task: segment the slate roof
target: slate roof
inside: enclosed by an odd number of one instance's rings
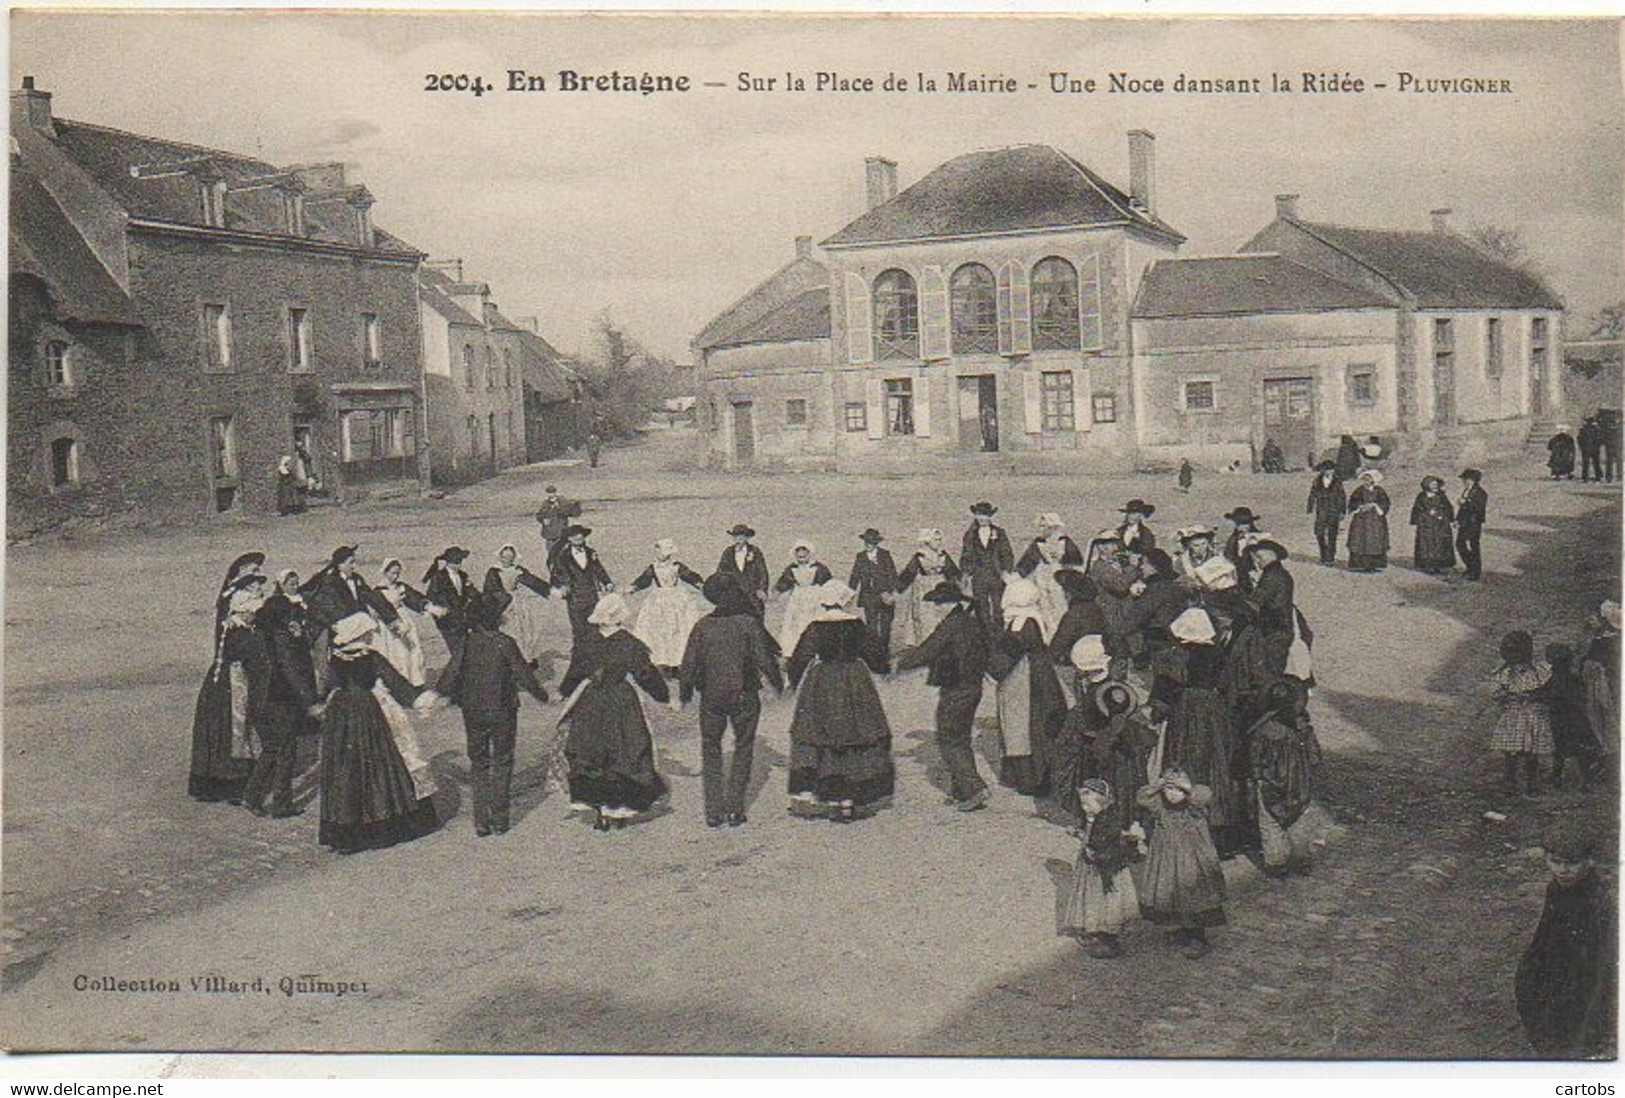
[[[170,180],[132,177],[131,168],[147,168],[208,158],[229,185],[286,171],[263,160],[199,146],[144,136],[71,120],[55,119],[56,144],[135,218],[202,226],[202,210],[190,189],[174,187]],[[336,244],[355,245],[348,205],[341,203],[307,203],[305,211],[306,238]],[[286,236],[283,226],[258,223],[228,199],[226,228]],[[416,255],[417,250],[389,233],[375,230],[373,250]]]
[[[138,325],[142,322],[129,296],[96,257],[55,200],[26,170],[13,166],[10,183],[9,269],[12,274],[30,274],[42,280],[49,290],[56,315],[65,320]]]
[[[763,343],[825,339],[831,335],[829,288],[824,286],[803,291],[709,345],[705,349]]]
[[[735,339],[736,334],[755,325],[763,318],[806,290],[829,286],[829,272],[827,266],[810,256],[800,256],[753,287],[704,326],[693,340],[694,347],[702,351],[713,347],[753,341]]]
[[[571,384],[573,373],[563,364],[563,356],[542,337],[528,329],[519,328],[522,351],[522,371],[525,385],[540,396],[544,403],[557,403],[570,400],[575,393]]]
[[[1394,307],[1394,302],[1362,286],[1343,282],[1269,252],[1211,258],[1166,259],[1155,262],[1143,277],[1130,315],[1140,319],[1149,319],[1263,313],[1303,312]]]
[[[1416,298],[1421,308],[1562,308],[1562,304],[1538,277],[1487,254],[1453,233],[1362,229],[1315,222],[1291,221],[1296,227],[1358,261],[1397,284]]]
[[[1178,243],[1186,238],[1163,221],[1131,205],[1128,195],[1067,154],[1047,145],[1023,145],[964,154],[943,164],[887,202],[873,208],[822,243],[825,247],[932,239],[952,239],[986,234],[1111,224],[1131,224]]]
[[[443,317],[451,323],[471,327],[483,327],[483,323],[451,298],[449,290],[455,284],[448,276],[431,267],[418,267],[418,277],[423,299]]]

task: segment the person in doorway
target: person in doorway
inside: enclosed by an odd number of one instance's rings
[[[1261,471],[1266,474],[1285,473],[1285,456],[1281,447],[1271,438],[1266,440],[1260,456]]]
[[[1331,567],[1335,562],[1339,532],[1347,507],[1347,496],[1341,480],[1337,478],[1335,462],[1326,459],[1316,466],[1316,475],[1310,487],[1306,511],[1314,516],[1314,532],[1318,543],[1320,564]]]
[[[1341,437],[1335,461],[1335,468],[1339,481],[1346,481],[1354,477],[1361,464],[1361,449],[1352,436],[1344,433]]]
[[[890,664],[890,643],[899,577],[893,558],[881,545],[883,535],[871,526],[859,536],[865,548],[856,555],[848,583],[857,593],[857,603],[864,616],[867,626],[878,642],[882,662]]]
[[[285,516],[296,513],[304,509],[294,474],[294,458],[285,454],[279,460],[276,472],[276,507],[278,515]]]
[[[1459,474],[1464,486],[1456,508],[1457,529],[1455,547],[1464,567],[1465,579],[1478,582],[1482,577],[1481,535],[1486,519],[1488,495],[1482,485],[1482,473],[1475,468],[1467,468]]]
[[[1456,562],[1452,544],[1452,526],[1455,520],[1455,512],[1445,492],[1442,478],[1430,475],[1423,478],[1420,490],[1413,504],[1410,521],[1415,528],[1413,562],[1417,569],[1430,575],[1453,571]]]

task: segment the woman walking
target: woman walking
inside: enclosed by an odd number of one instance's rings
[[[1429,574],[1453,571],[1455,560],[1452,533],[1455,512],[1450,500],[1443,490],[1445,484],[1441,478],[1431,475],[1423,478],[1420,491],[1414,501],[1410,519],[1411,524],[1416,527],[1413,558],[1416,569]]]
[[[824,816],[844,823],[878,810],[893,794],[895,785],[890,728],[871,674],[887,671],[878,640],[852,608],[857,593],[845,583],[832,579],[819,588],[820,613],[804,630],[787,664],[787,679],[797,695],[790,731],[791,747],[789,786],[791,813],[804,816]]]
[[[1390,497],[1381,486],[1383,477],[1379,470],[1368,468],[1359,471],[1360,483],[1348,498],[1350,519],[1347,538],[1350,570],[1364,572],[1382,571],[1386,566],[1390,543],[1387,515],[1391,507]]]

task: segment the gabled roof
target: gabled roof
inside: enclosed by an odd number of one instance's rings
[[[1271,252],[1222,257],[1167,259],[1155,261],[1142,278],[1131,313],[1134,318],[1147,319],[1263,313],[1290,313],[1395,307],[1395,303],[1369,289],[1332,278]]]
[[[1186,239],[1177,230],[1132,204],[1128,195],[1067,154],[1047,145],[1025,145],[967,153],[948,161],[888,201],[870,210],[822,243],[825,248],[921,240],[962,238],[987,234],[1108,225],[1134,226],[1177,243]]]
[[[719,346],[763,341],[759,338],[740,338],[740,334],[754,329],[768,315],[777,311],[794,299],[812,289],[827,289],[829,278],[828,267],[811,256],[801,255],[751,289],[705,326],[694,338],[693,346],[700,351]],[[827,335],[827,303],[824,337]],[[798,338],[817,338],[812,335]]]
[[[1375,230],[1293,220],[1288,223],[1370,268],[1411,294],[1421,308],[1562,308],[1560,302],[1537,276],[1489,255],[1455,234],[1447,232]]]
[[[525,386],[538,395],[544,403],[556,403],[570,400],[574,395],[572,383],[574,376],[563,363],[563,356],[538,334],[524,328],[519,328],[522,360],[522,375]]]
[[[450,323],[462,326],[484,328],[483,322],[475,317],[450,297],[448,291],[453,284],[444,274],[432,268],[419,266],[418,278],[422,299]]]
[[[62,320],[138,325],[142,322],[129,296],[96,257],[56,201],[24,168],[13,166],[10,181],[9,269],[12,275],[27,274],[39,278],[49,289],[55,314]]]
[[[162,166],[204,163],[229,186],[284,173],[284,169],[262,160],[195,145],[149,137],[75,121],[55,119],[56,144],[135,218],[198,226],[203,226],[201,207],[192,193],[146,174]],[[341,203],[312,202],[308,195],[304,215],[307,240],[356,246],[348,212]],[[257,223],[238,205],[229,202],[226,228],[287,236],[283,226]],[[373,250],[416,255],[416,250],[390,234],[375,230]]]
[[[827,339],[831,335],[829,291],[827,287],[817,287],[800,293],[752,321],[736,329],[706,349],[750,344]]]

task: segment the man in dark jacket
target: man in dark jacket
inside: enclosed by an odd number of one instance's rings
[[[731,575],[738,580],[745,593],[750,596],[756,605],[758,619],[763,614],[770,584],[770,577],[763,552],[750,541],[757,535],[754,529],[743,523],[738,523],[728,532],[734,543],[722,553],[716,572]]]
[[[293,802],[292,783],[300,736],[316,732],[314,722],[322,707],[302,611],[282,592],[265,601],[256,616],[256,627],[264,635],[270,668],[263,719],[258,728],[263,747],[244,791],[244,802],[254,814],[283,818],[300,814]]]
[[[1014,571],[1015,559],[1013,548],[1005,531],[991,521],[998,508],[985,500],[972,506],[973,523],[964,534],[960,564],[963,574],[969,577],[979,619],[984,629],[994,635],[1002,629],[1002,613],[1001,600],[1005,584],[1004,576]]]
[[[382,596],[366,583],[356,570],[357,550],[355,546],[341,546],[331,554],[329,563],[299,587],[311,617],[321,629],[329,628],[336,622],[357,612],[371,611],[387,624],[393,624],[398,618],[397,612]]]
[[[557,487],[549,484],[545,490],[546,495],[536,514],[542,538],[547,547],[546,557],[549,567],[557,550],[564,542],[564,532],[574,519],[582,514],[581,502],[559,496]]]
[[[690,634],[679,672],[679,698],[685,704],[699,692],[703,798],[707,827],[738,826],[746,823],[745,804],[752,770],[754,741],[761,708],[759,694],[763,678],[782,694],[783,679],[766,633],[756,613],[756,605],[734,575],[718,572],[704,582],[703,593],[716,609],[696,623]],[[733,758],[724,782],[722,737],[731,723],[734,736]]]
[[[1250,599],[1256,609],[1258,628],[1265,642],[1271,673],[1277,677],[1284,673],[1296,628],[1294,597],[1294,581],[1282,563],[1288,558],[1287,550],[1276,541],[1264,540],[1252,546],[1251,553],[1257,572]]]
[[[857,604],[862,609],[868,628],[878,641],[881,658],[890,664],[890,640],[898,583],[898,573],[891,554],[880,546],[884,536],[876,529],[870,526],[860,536],[866,548],[856,556],[848,584],[857,594]]]
[[[468,631],[436,683],[436,692],[461,707],[469,756],[475,832],[478,837],[506,833],[510,823],[510,794],[516,738],[520,688],[526,690],[539,702],[548,702],[548,695],[521,654],[516,641],[500,630],[500,621],[512,598],[505,592],[477,596],[470,606]]]
[[[1465,577],[1472,581],[1480,581],[1482,564],[1480,540],[1486,518],[1488,495],[1481,485],[1482,473],[1475,468],[1467,468],[1459,475],[1464,484],[1464,490],[1459,500],[1456,513],[1457,531],[1455,546],[1465,568]]]
[[[1596,415],[1586,416],[1580,426],[1576,441],[1581,457],[1581,481],[1603,480],[1603,472],[1601,459],[1602,441],[1602,432]],[[1572,472],[1574,445],[1570,444],[1568,466]],[[1548,443],[1548,450],[1551,451],[1559,436],[1555,435]],[[1555,477],[1556,471],[1554,467],[1553,472]]]
[[[1306,512],[1313,515],[1314,531],[1319,548],[1320,564],[1330,566],[1335,562],[1341,522],[1347,510],[1346,490],[1337,475],[1335,461],[1325,460],[1316,465],[1316,476],[1309,491]]]
[[[944,581],[924,596],[928,602],[954,607],[922,643],[898,656],[898,672],[928,666],[927,685],[940,688],[936,714],[936,741],[950,778],[948,802],[961,811],[973,811],[989,803],[988,787],[978,772],[973,744],[974,717],[981,699],[989,652],[985,628],[975,615],[974,604],[955,583]]]
[[[578,523],[566,527],[564,541],[550,562],[550,579],[552,588],[565,591],[566,605],[572,632],[572,659],[584,638],[594,637],[598,631],[587,621],[602,595],[613,589],[613,583],[595,551],[586,543],[592,529]]]

